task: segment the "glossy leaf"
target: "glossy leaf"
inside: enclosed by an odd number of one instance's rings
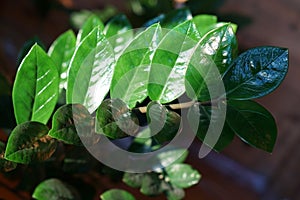
[[[192,19],[192,15],[189,9],[185,8],[181,8],[183,9],[177,9],[172,11],[166,15],[165,16],[160,22],[162,27],[165,28],[171,29],[175,27],[179,24],[191,19]]]
[[[68,31],[59,36],[52,44],[49,49],[48,54],[52,59],[56,65],[59,74],[60,80],[59,86],[61,94],[62,88],[66,89],[67,77],[67,73],[69,65],[70,62],[72,57],[75,50],[76,42],[76,38],[72,30],[68,30]]]
[[[129,108],[133,108],[137,102],[142,102],[147,96],[147,87],[148,83],[150,66],[150,62],[154,52],[157,47],[161,37],[161,29],[159,24],[155,24],[139,34],[134,39],[129,45],[120,57],[116,65],[112,81],[111,88],[111,94],[110,92],[112,98],[119,98],[125,102],[129,107]]]
[[[167,103],[172,101],[182,95],[185,91],[184,81],[184,77],[191,54],[196,44],[200,37],[192,20],[188,20],[180,24],[173,29],[168,32],[162,39],[159,44],[156,50],[152,59],[149,78],[148,93],[151,100],[156,100],[162,103]]]
[[[224,74],[223,78],[227,97],[231,99],[242,100],[257,98],[264,96],[268,94],[277,88],[283,80],[286,75],[288,68],[288,50],[283,48],[273,47],[268,46],[264,47],[259,47],[251,49],[241,54],[232,64]]]
[[[190,125],[192,129],[197,135],[197,137],[203,142],[207,141],[209,142],[204,143],[209,146],[211,148],[219,152],[221,151],[227,146],[231,143],[234,138],[234,132],[229,126],[225,121],[224,126],[222,131],[219,136],[218,134],[220,134],[216,131],[211,132],[216,135],[207,135],[207,133],[211,120],[219,120],[215,118],[211,119],[212,111],[211,106],[204,106],[196,104],[189,109],[188,116],[188,120]],[[210,141],[214,140],[215,137],[218,137],[217,143],[213,145],[211,145],[209,141]],[[198,124],[194,123],[198,121]]]
[[[158,154],[158,156],[157,156],[161,163],[161,165],[165,167],[170,165],[173,164],[180,163],[184,162],[188,155],[188,151],[185,149],[170,149]]]
[[[52,120],[52,128],[48,134],[50,137],[55,138],[64,142],[68,144],[78,145],[82,145],[81,139],[78,134],[84,133],[87,135],[92,133],[93,125],[93,121],[91,116],[87,109],[83,106],[79,104],[68,104],[59,108],[54,114]]]
[[[180,188],[187,188],[198,183],[201,177],[197,170],[191,169],[193,168],[189,165],[185,164],[175,164],[166,168],[166,171],[172,185],[176,186]]]
[[[56,141],[48,136],[47,134],[49,130],[47,126],[38,122],[26,122],[21,124],[20,124],[12,131],[7,144],[5,155],[5,159],[18,163],[27,164],[34,162],[44,161],[51,157],[54,152],[56,148]]]
[[[142,186],[143,180],[146,175],[142,173],[131,173],[125,172],[122,181],[129,186],[133,188],[138,188]]]
[[[105,135],[110,138],[115,139],[125,137],[132,135],[132,136],[136,135],[139,129],[138,120],[134,113],[129,110],[127,105],[119,99],[108,99],[104,100],[97,110],[96,115],[96,132]]]
[[[89,33],[97,27],[99,27],[99,28],[102,32],[104,28],[104,25],[100,19],[95,15],[92,15],[88,17],[88,18],[85,22],[82,27],[79,31],[77,37],[77,44],[83,40]]]
[[[173,111],[167,110],[164,106],[160,104],[155,102],[151,102],[147,107],[147,118],[150,130],[151,130],[151,134],[156,141],[161,144],[165,142],[169,142],[170,141],[175,137],[179,130],[181,119],[180,115]]]
[[[203,15],[198,15],[194,17],[193,16],[193,21],[197,28],[197,29],[201,36],[204,36],[210,29],[211,31],[211,26],[212,26],[217,23],[217,17],[213,15],[201,14]]]
[[[122,52],[128,45],[133,38],[134,33],[133,32],[132,27],[130,23],[125,15],[117,15],[111,19],[106,25],[104,29],[104,33],[106,37],[114,49],[115,55],[117,60],[122,53]]]
[[[46,200],[44,199],[51,200],[63,199],[66,200],[76,200],[80,199],[73,193],[71,188],[67,185],[58,179],[52,178],[53,179],[48,179],[40,183],[35,189],[32,196],[34,199],[41,200]]]
[[[220,95],[217,91],[219,90],[221,82],[221,76],[225,71],[236,56],[237,54],[237,42],[233,31],[230,24],[226,24],[221,27],[215,29],[207,33],[199,42],[191,59],[190,64],[186,72],[185,79],[185,83],[187,95],[191,98],[200,100],[201,101],[207,101],[213,98],[218,98],[215,96],[211,96],[207,88],[207,84],[216,88],[210,90],[216,93],[216,95]]]
[[[13,162],[9,161],[4,158],[5,152],[5,145],[4,143],[0,141],[0,172],[8,172],[14,170],[17,166],[17,164]]]
[[[124,190],[116,189],[113,189],[109,190],[105,192],[100,196],[101,200],[135,200],[134,196],[128,192]]]
[[[257,103],[253,101],[238,101],[230,100],[229,102],[228,100],[227,118],[226,120],[231,129],[244,141],[254,147],[264,150],[271,153],[274,147],[277,135],[277,130],[276,123],[274,119],[270,113],[263,107]]]
[[[57,102],[58,96],[59,78],[57,69],[55,65],[51,59],[36,43],[31,49],[27,55],[22,62],[17,72],[13,88],[13,94],[12,92],[14,110],[17,123],[20,124],[27,121],[37,121],[46,124],[51,116]]]
[[[154,173],[148,173],[150,174],[146,174],[146,175],[143,179],[142,185],[140,189],[140,192],[145,195],[150,196],[158,195],[162,193],[164,190],[163,186],[162,181],[163,180],[159,179],[158,175]]]
[[[98,26],[82,41],[76,49],[73,58],[71,60],[67,85],[67,103],[78,103],[84,105],[88,109],[90,113],[94,112],[101,103],[108,92],[110,86],[114,68],[115,63],[113,50],[109,43],[106,39],[101,30],[100,26]]]

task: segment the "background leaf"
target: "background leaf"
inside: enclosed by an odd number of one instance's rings
[[[174,185],[180,188],[187,188],[198,183],[201,177],[201,175],[189,165],[185,164],[175,164],[166,168],[166,171],[172,185]]]
[[[48,179],[40,183],[35,189],[32,196],[34,199],[41,200],[46,200],[44,199],[51,200],[63,199],[66,200],[76,200],[81,199],[73,193],[71,188],[67,185],[58,179],[52,178],[53,179]]]
[[[12,162],[7,160],[4,158],[5,152],[5,145],[1,140],[0,142],[0,172],[8,172],[13,170],[17,167],[17,163]]]
[[[277,88],[283,80],[286,75],[288,68],[288,50],[283,48],[273,47],[267,46],[265,47],[258,47],[248,50],[240,55],[225,72],[223,77],[224,83],[226,89],[227,97],[231,99],[242,100],[257,98],[264,96],[268,94]]]
[[[149,76],[150,62],[153,54],[160,40],[161,36],[161,29],[159,24],[155,24],[139,34],[134,39],[129,45],[121,56],[117,62],[114,73],[111,86],[111,90],[110,94],[112,98],[119,98],[125,102],[129,107],[129,108],[133,108],[137,102],[142,102],[147,96],[147,87]]]
[[[139,173],[131,173],[125,172],[123,177],[122,181],[129,186],[134,188],[138,188],[142,186],[142,183],[145,176],[145,174]]]
[[[83,106],[79,104],[68,104],[59,108],[54,114],[52,120],[52,128],[49,132],[48,135],[53,138],[55,138],[64,142],[68,144],[78,145],[82,145],[81,139],[80,138],[78,134],[82,134],[83,132],[87,135],[92,132],[93,125],[92,123],[93,121],[91,116],[87,109]]]
[[[104,193],[100,196],[101,200],[135,200],[135,198],[128,192],[124,190],[116,189],[113,189],[109,190]]]
[[[54,63],[42,49],[36,43],[31,49],[27,55],[22,62],[17,72],[16,78],[14,83],[12,96],[13,98],[13,103],[16,120],[18,124],[31,120],[40,122],[46,124],[51,116],[57,102],[58,96],[58,92],[59,78],[57,70]]]
[[[94,112],[101,103],[108,92],[110,86],[114,68],[115,63],[113,50],[109,43],[106,39],[104,35],[102,34],[101,27],[98,26],[82,41],[76,49],[73,58],[71,60],[67,85],[67,103],[78,103],[84,105],[88,109],[90,113]]]
[[[37,162],[47,160],[54,152],[56,148],[56,141],[53,139],[47,136],[49,130],[47,126],[38,122],[27,122],[20,124],[12,131],[10,136],[8,140],[5,155],[6,159],[17,163],[28,164],[33,162]]]
[[[144,177],[140,191],[141,193],[148,196],[153,196],[161,194],[164,190],[163,186],[162,181],[158,176],[156,173],[149,173]]]
[[[102,22],[96,15],[92,14],[93,15],[90,15],[81,28],[78,33],[77,38],[77,44],[79,44],[94,28],[99,27],[99,28],[102,32],[104,28],[104,24]]]
[[[185,91],[184,81],[184,77],[189,61],[190,56],[189,54],[193,52],[193,48],[195,47],[200,37],[192,20],[188,20],[180,24],[171,30],[163,37],[158,46],[151,61],[151,65],[149,79],[148,90],[148,94],[151,100],[156,100],[162,103],[167,103],[172,101],[182,95]]]
[[[49,49],[48,54],[52,59],[56,65],[59,74],[60,80],[59,86],[61,94],[62,88],[66,89],[67,75],[68,68],[72,57],[75,50],[76,42],[76,38],[72,30],[68,30],[57,38],[52,44]]]
[[[211,31],[211,26],[217,23],[217,16],[213,15],[202,14],[193,17],[193,21],[196,26],[197,29],[200,34],[201,37],[205,35],[210,29]]]
[[[277,135],[277,130],[276,123],[274,119],[270,113],[263,107],[257,103],[253,101],[240,101],[228,100],[227,116],[226,120],[232,130],[244,141],[254,147],[264,150],[271,153],[274,147]]]
[[[177,9],[172,11],[166,15],[165,16],[160,22],[162,27],[165,28],[171,29],[178,25],[179,24],[191,19],[192,19],[192,15],[189,9],[185,8],[181,8],[183,9]]]

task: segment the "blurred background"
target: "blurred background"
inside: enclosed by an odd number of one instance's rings
[[[188,161],[203,174],[200,184],[187,190],[186,200],[206,199],[211,200],[243,199],[247,200],[260,199],[266,200],[289,199],[293,200],[300,199],[300,106],[300,89],[299,85],[300,75],[300,0],[294,0],[247,0],[243,1],[237,0],[190,0],[185,4],[190,8],[194,15],[203,13],[208,14],[216,14],[220,21],[229,21],[239,24],[239,29],[237,33],[240,51],[253,47],[268,45],[288,48],[290,53],[290,66],[288,74],[282,85],[273,93],[264,98],[257,100],[262,104],[274,115],[278,125],[278,139],[272,155],[250,147],[237,139],[220,154],[212,152],[205,159],[199,160],[197,156],[200,144],[196,142],[191,146]],[[174,2],[167,0],[31,0],[1,0],[0,5],[0,72],[7,80],[8,84],[12,84],[18,64],[18,59],[21,55],[20,50],[24,47],[28,49],[33,42],[42,43],[47,49],[57,36],[70,28],[77,28],[93,10],[104,22],[117,13],[125,13],[134,27],[138,27],[147,20],[158,15],[169,11],[175,7],[180,7],[181,3],[174,4]],[[13,179],[0,173],[0,199],[30,199],[30,194],[25,190],[19,189],[20,178]],[[8,127],[15,122],[3,118],[11,111],[9,107],[10,101],[2,98],[0,107],[1,123]],[[114,184],[106,177],[99,179],[99,192],[111,187],[120,187],[127,188],[120,184]],[[0,140],[5,141],[7,137],[3,128],[0,132]],[[128,189],[136,194],[137,199],[149,199],[142,196],[136,190]],[[151,199],[163,199],[163,197],[157,197]]]

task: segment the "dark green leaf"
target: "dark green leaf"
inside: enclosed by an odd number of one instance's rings
[[[104,28],[104,24],[102,22],[97,16],[92,14],[93,15],[90,15],[79,31],[77,37],[77,44],[83,40],[89,33],[97,27],[99,27],[100,31],[102,32]]]
[[[180,188],[187,188],[192,186],[198,183],[201,177],[197,170],[191,169],[193,168],[189,165],[185,164],[175,164],[166,168],[166,170],[168,177],[170,180],[171,184]]]
[[[149,173],[148,175],[147,173],[143,179],[142,184],[140,191],[141,193],[145,195],[150,196],[158,195],[162,193],[164,189],[163,186],[161,178],[160,180],[157,174],[153,173]]]
[[[230,128],[226,122],[225,123],[222,132],[220,133],[217,131],[212,131],[213,135],[207,135],[207,134],[211,120],[215,121],[219,119],[215,118],[211,119],[212,117],[212,110],[211,106],[204,106],[196,104],[195,104],[189,109],[188,116],[189,123],[192,129],[197,135],[198,138],[211,148],[219,152],[221,151],[227,146],[231,143],[234,138],[234,131]],[[218,141],[214,144],[211,144],[211,141]],[[215,127],[210,127],[213,128]]]
[[[76,49],[73,57],[70,64],[68,80],[67,81],[67,103],[78,103],[84,105],[88,109],[90,113],[94,112],[101,103],[106,95],[108,93],[113,73],[113,70],[115,63],[113,50],[109,43],[105,38],[101,30],[99,25],[82,41]]]
[[[87,109],[83,106],[79,104],[68,104],[61,107],[57,110],[53,116],[52,121],[52,128],[49,132],[48,135],[52,137],[62,141],[68,144],[78,145],[82,145],[81,139],[78,134],[84,133],[88,135],[92,133],[93,121],[91,116]]]
[[[131,173],[125,172],[122,181],[129,186],[134,188],[138,188],[142,186],[143,180],[146,175],[142,173]]]
[[[193,99],[197,99],[201,101],[207,101],[213,98],[218,98],[209,92],[216,92],[216,95],[223,95],[218,93],[220,87],[221,81],[221,76],[228,67],[237,54],[237,42],[233,31],[230,24],[226,24],[209,32],[200,40],[194,53],[191,59],[191,62],[187,70],[185,77],[185,82],[187,95]],[[208,90],[208,83],[211,88],[214,87],[216,88]]]
[[[128,192],[124,190],[116,189],[112,189],[110,190],[109,190],[104,193],[100,196],[101,200],[135,200],[134,196],[132,195]]]
[[[51,59],[36,43],[31,49],[27,55],[22,62],[18,70],[14,84],[12,96],[13,96],[13,102],[16,120],[18,124],[31,120],[40,122],[46,124],[51,116],[57,102],[58,97],[59,79],[57,68]]]
[[[139,34],[134,39],[129,45],[120,57],[116,65],[111,86],[111,94],[110,92],[112,98],[119,98],[123,100],[130,108],[133,108],[137,102],[142,102],[147,96],[147,88],[149,76],[150,64],[152,56],[156,49],[161,37],[161,29],[159,24],[155,24]]]
[[[8,95],[0,95],[0,103],[1,101],[0,108],[0,114],[1,112],[0,119],[0,127],[12,130],[16,125],[12,100],[12,97]]]
[[[162,27],[165,28],[171,29],[178,25],[179,24],[188,20],[192,19],[192,15],[189,9],[185,8],[181,8],[183,9],[177,9],[169,13],[163,18],[162,17],[161,23],[160,21]]]
[[[228,102],[227,117],[226,121],[227,121],[231,129],[244,141],[254,147],[264,150],[271,153],[274,147],[277,135],[277,130],[276,123],[274,119],[270,113],[263,107],[257,103],[253,101],[238,101],[230,100]]]
[[[1,75],[0,73],[0,95],[10,95],[11,91],[11,87],[7,80],[2,73]]]
[[[170,141],[175,137],[179,130],[180,123],[181,119],[180,115],[173,111],[167,110],[164,106],[160,104],[155,102],[151,102],[147,107],[147,118],[148,122],[151,132],[151,134],[155,140],[159,143],[162,143]]]
[[[185,91],[184,81],[184,77],[186,70],[190,57],[189,53],[192,53],[193,49],[196,45],[200,37],[192,20],[188,20],[180,24],[173,29],[168,32],[162,39],[159,44],[155,52],[151,62],[150,74],[149,77],[148,94],[151,100],[156,100],[162,103],[167,103],[172,101],[182,95]]]
[[[4,158],[5,152],[5,145],[4,143],[0,141],[0,172],[7,172],[11,171],[17,167],[17,164],[13,162],[9,161]]]
[[[283,48],[273,47],[265,46],[267,47],[259,47],[251,49],[241,54],[232,64],[224,74],[223,80],[226,89],[227,97],[231,99],[242,100],[257,98],[264,96],[268,94],[277,88],[283,80],[286,75],[288,68],[288,50]]]
[[[118,15],[114,17],[106,24],[106,25],[104,29],[104,33],[106,37],[114,49],[116,60],[117,60],[122,53],[122,52],[128,45],[132,40],[134,35],[131,24],[130,23],[125,15]]]
[[[198,15],[194,17],[193,16],[193,21],[195,24],[197,28],[197,29],[201,36],[204,36],[210,29],[211,31],[211,26],[217,23],[217,17],[213,15],[201,14],[203,15]]]
[[[185,195],[185,191],[183,189],[175,187],[173,187],[171,188],[166,191],[166,195],[168,200],[179,200],[184,199]]]
[[[5,159],[18,163],[27,164],[34,162],[44,161],[51,157],[54,152],[56,148],[56,141],[48,136],[47,134],[49,130],[47,126],[38,122],[26,122],[21,124],[20,124],[12,131],[7,144],[5,155]]]
[[[60,87],[60,94],[62,90],[62,88],[66,89],[67,75],[68,68],[75,49],[76,43],[76,38],[72,30],[68,30],[68,31],[59,36],[52,44],[49,49],[48,54],[52,59],[56,65],[60,78],[59,89]]]
[[[44,181],[39,184],[35,189],[32,196],[34,199],[41,200],[56,200],[60,199],[67,200],[76,200],[80,199],[72,192],[72,188],[70,188],[70,186],[57,179],[52,178]]]
[[[136,135],[139,129],[137,117],[130,111],[129,111],[128,107],[124,102],[119,99],[105,99],[102,103],[97,110],[96,115],[96,132],[103,134],[110,138],[115,139],[125,137],[132,135],[132,136]]]

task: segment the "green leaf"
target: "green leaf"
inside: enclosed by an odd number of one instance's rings
[[[56,141],[48,136],[47,134],[49,130],[47,126],[38,122],[26,122],[21,124],[20,124],[12,131],[7,144],[5,155],[5,159],[18,163],[27,164],[34,162],[44,161],[51,157],[54,152],[56,148]]]
[[[122,53],[122,52],[128,45],[132,40],[134,35],[132,28],[132,27],[126,16],[122,14],[123,15],[118,15],[112,18],[106,25],[104,29],[104,33],[106,37],[114,49],[116,60],[119,58]]]
[[[264,150],[268,152],[272,152],[276,141],[277,134],[277,130],[276,123],[274,119],[270,113],[263,107],[257,103],[253,101],[247,100],[249,101],[237,101],[231,100],[227,102],[228,104],[227,113],[227,117],[226,121],[227,121],[230,127],[241,139],[252,146]]]
[[[201,14],[202,15],[198,15],[194,17],[193,16],[193,21],[195,24],[197,28],[197,29],[201,36],[204,36],[207,32],[211,30],[211,26],[216,24],[217,22],[217,16],[213,15]]]
[[[185,79],[185,83],[187,95],[191,98],[200,100],[201,101],[207,101],[216,97],[209,93],[210,91],[216,92],[216,95],[220,95],[218,92],[221,83],[221,76],[225,71],[236,56],[237,54],[237,42],[233,31],[230,24],[226,24],[209,32],[200,40],[191,59],[190,64],[186,72]],[[208,91],[207,84],[215,88]]]
[[[208,146],[213,149],[219,152],[221,151],[227,146],[231,143],[234,138],[234,132],[229,126],[225,121],[225,123],[222,131],[219,136],[218,131],[212,131],[213,135],[207,135],[207,134],[211,120],[215,120],[213,121],[219,120],[215,118],[211,119],[212,117],[212,110],[211,106],[203,106],[200,104],[195,104],[189,109],[188,116],[188,120],[190,125],[192,129],[197,135],[198,138]],[[211,141],[216,141],[216,136],[217,138],[217,143],[213,145],[212,146]],[[215,127],[210,127],[213,128]]]
[[[102,103],[97,110],[96,115],[96,132],[105,135],[110,138],[115,139],[136,135],[139,129],[138,120],[134,113],[129,110],[127,105],[120,99],[105,99]]]
[[[73,57],[70,64],[69,74],[67,82],[67,103],[71,104],[78,103],[84,105],[88,109],[90,113],[94,112],[101,103],[105,97],[109,90],[113,73],[115,63],[113,50],[109,43],[106,39],[101,30],[101,26],[98,26],[82,41],[76,49]]]
[[[175,164],[166,168],[166,171],[171,184],[177,187],[182,188],[187,188],[192,186],[198,183],[201,177],[197,170],[191,169],[193,168],[189,165],[185,164]]]
[[[128,192],[124,190],[116,189],[113,189],[109,190],[105,192],[100,196],[101,200],[135,200],[134,196]]]
[[[143,180],[146,175],[142,173],[131,173],[125,172],[122,181],[129,186],[133,188],[138,188],[142,186]]]
[[[288,50],[283,48],[273,47],[268,46],[264,47],[259,47],[251,49],[241,54],[231,65],[224,74],[223,78],[226,91],[228,99],[245,100],[262,97],[270,93],[276,89],[280,84],[283,80],[286,75],[288,68]]]
[[[80,199],[72,192],[72,188],[70,188],[70,186],[57,179],[53,178],[44,181],[39,184],[35,189],[32,196],[34,199],[41,200],[55,200],[60,199],[69,200],[73,200]]]
[[[168,200],[179,200],[184,199],[185,195],[185,191],[183,189],[179,188],[173,186],[173,187],[169,189],[166,191],[166,195]]]
[[[139,34],[133,40],[125,50],[117,62],[114,73],[111,86],[111,91],[110,93],[112,98],[119,98],[125,102],[129,107],[129,108],[133,108],[137,102],[142,102],[147,96],[147,88],[149,76],[150,65],[151,59],[155,50],[157,47],[161,37],[161,29],[159,24],[155,24]]]
[[[99,27],[100,31],[103,31],[104,27],[104,24],[102,22],[96,15],[92,14],[93,15],[89,16],[85,23],[84,23],[82,27],[79,31],[77,37],[77,44],[83,40],[89,33],[97,27]]]
[[[68,144],[78,145],[82,145],[81,139],[78,134],[84,133],[87,135],[92,133],[93,123],[92,117],[86,108],[80,104],[67,104],[59,108],[54,114],[52,120],[52,129],[49,131],[48,135],[53,138],[60,140]]]
[[[184,76],[189,62],[190,54],[193,50],[196,45],[197,41],[200,37],[192,20],[188,20],[180,24],[166,34],[162,39],[159,44],[151,62],[150,74],[149,77],[148,94],[151,100],[156,100],[162,103],[167,103],[172,101],[182,95],[185,91],[184,80]]]
[[[16,78],[14,83],[12,95],[13,99],[13,103],[16,120],[18,124],[28,121],[37,121],[46,124],[51,116],[57,102],[58,97],[59,79],[57,68],[56,68],[54,63],[42,49],[36,43],[31,49],[27,55],[22,62],[17,72]]]
[[[68,68],[72,57],[75,50],[76,42],[76,38],[72,30],[68,30],[57,38],[52,44],[49,49],[48,54],[52,59],[56,65],[59,74],[60,80],[59,86],[60,90],[60,94],[61,93],[63,88],[66,89],[67,75]]]
[[[150,196],[158,195],[162,193],[164,189],[163,186],[162,181],[158,176],[156,173],[148,173],[150,174],[146,174],[144,178],[143,177],[142,185],[140,189],[140,192],[145,195]]]
[[[171,29],[175,27],[179,24],[191,19],[192,19],[192,15],[189,9],[185,8],[181,8],[183,9],[177,9],[172,11],[166,15],[165,16],[161,21],[161,25],[164,29],[165,28]]]
[[[0,142],[0,172],[8,172],[13,170],[17,167],[17,163],[12,162],[7,160],[4,158],[5,152],[5,145],[1,140]]]
[[[147,119],[151,133],[151,134],[156,141],[161,144],[165,142],[171,141],[176,135],[179,131],[179,127],[180,125],[181,119],[180,115],[173,111],[171,111],[167,109],[162,105],[156,102],[151,102],[147,107]]]
[[[170,165],[173,164],[180,163],[184,162],[188,155],[188,151],[185,149],[170,149],[158,154],[158,156],[157,156],[161,163],[161,165],[165,167]]]

